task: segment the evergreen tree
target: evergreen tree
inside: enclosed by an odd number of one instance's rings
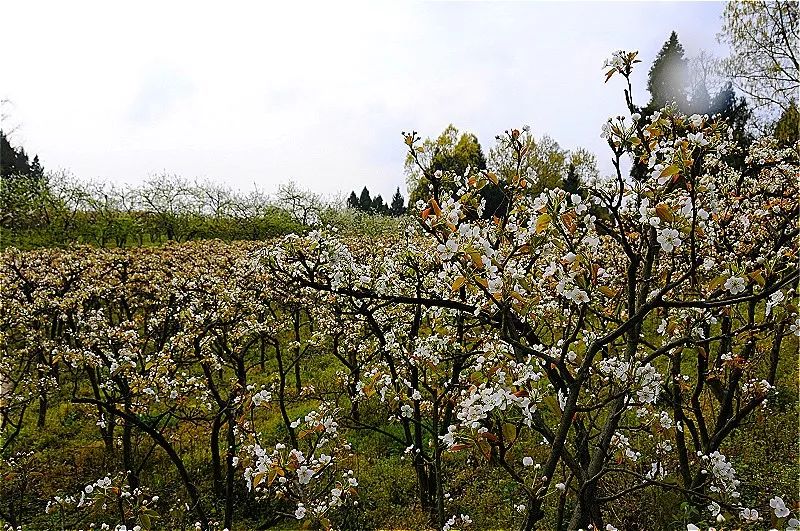
[[[399,186],[392,198],[391,202],[390,211],[390,215],[397,217],[403,215],[405,212],[404,199],[400,192]]]
[[[694,86],[689,104],[689,113],[705,114],[708,113],[711,106],[711,99],[707,88],[704,82],[700,81]]]
[[[8,141],[4,133],[0,130],[0,177],[4,178],[17,172],[14,171],[14,165],[16,161],[16,152]]]
[[[647,87],[651,95],[651,100],[646,110],[647,115],[671,103],[676,103],[679,109],[685,113],[688,109],[687,91],[688,77],[688,63],[684,56],[684,49],[678,40],[677,34],[673,31],[659,52],[650,69]]]
[[[372,204],[372,213],[379,215],[384,215],[388,214],[388,207],[384,202],[382,196],[379,194],[373,199]]]
[[[366,186],[365,186],[362,191],[360,195],[359,202],[359,210],[363,211],[363,212],[367,213],[371,212],[372,208],[372,200],[369,192]]]
[[[716,115],[729,124],[733,132],[733,140],[739,148],[739,152],[727,157],[726,162],[736,168],[742,168],[744,164],[744,157],[747,149],[753,141],[753,137],[746,128],[751,116],[751,111],[745,99],[737,97],[732,83],[728,82],[724,88],[712,98],[709,108],[706,112],[710,115]]]
[[[0,177],[6,178],[13,176],[28,176],[31,172],[31,168],[26,154],[23,148],[14,148],[10,143],[7,137],[1,129],[0,132]],[[38,166],[38,156],[36,162]]]
[[[347,208],[354,209],[359,209],[359,201],[358,197],[353,190],[351,193],[347,200]]]
[[[751,112],[745,100],[737,97],[730,82],[712,98],[708,91],[704,77],[696,81],[692,88],[691,99],[687,98],[688,75],[688,61],[684,56],[684,50],[674,30],[654,61],[649,73],[648,89],[652,97],[647,107],[641,112],[645,115],[650,115],[655,111],[671,103],[676,103],[679,111],[688,114],[692,113],[714,115],[728,122],[733,129],[734,140],[741,149],[739,153],[728,157],[727,162],[735,167],[741,167],[744,161],[743,153],[752,141],[752,136],[746,131]],[[638,180],[646,176],[647,170],[643,163],[636,161],[631,168],[631,176]]]
[[[567,192],[571,194],[580,194],[579,188],[581,183],[579,178],[574,164],[570,163],[568,167],[567,174],[565,178],[563,184],[563,189]]]
[[[30,176],[38,178],[44,178],[44,172],[43,168],[40,163],[38,155],[35,155],[33,160],[30,166]]]

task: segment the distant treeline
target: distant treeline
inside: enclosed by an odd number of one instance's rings
[[[165,242],[208,239],[235,240],[264,240],[294,232],[303,232],[320,218],[342,224],[342,208],[292,184],[282,185],[273,197],[258,190],[241,193],[219,184],[208,182],[191,182],[178,176],[165,174],[150,177],[142,185],[120,187],[104,183],[82,182],[67,175],[44,172],[36,156],[30,161],[23,148],[12,146],[4,133],[0,131],[1,154],[0,159],[0,246],[26,248],[48,246],[65,246],[76,242],[104,247],[121,247],[160,244]]]
[[[373,214],[391,216],[400,216],[406,213],[405,201],[398,186],[390,204],[385,203],[381,195],[371,198],[368,188],[365,186],[362,190],[360,195],[356,195],[355,191],[352,191],[347,200],[347,207],[356,210],[369,214]]]

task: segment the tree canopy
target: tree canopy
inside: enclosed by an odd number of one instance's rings
[[[716,63],[704,52],[692,61],[685,57],[685,51],[678,39],[677,33],[673,31],[662,47],[650,68],[647,85],[651,96],[650,102],[642,111],[647,117],[668,105],[673,105],[681,112],[702,115],[716,115],[730,124],[732,128],[732,138],[740,149],[738,153],[727,155],[730,162],[741,168],[745,151],[752,141],[752,136],[749,131],[751,115],[750,107],[744,97],[738,97],[730,80],[722,83],[714,95],[709,92],[708,84]],[[639,176],[644,169],[635,163],[631,171],[634,176]]]
[[[689,79],[688,62],[684,55],[685,51],[678,39],[677,33],[673,31],[657,55],[650,69],[647,86],[651,99],[647,109],[657,110],[671,103],[676,104],[679,110],[685,112],[688,108],[687,88]]]
[[[474,134],[466,132],[462,133],[451,123],[438,137],[425,139],[414,153],[407,155],[405,165],[409,194],[409,205],[421,199],[425,199],[437,188],[437,195],[450,197],[460,186],[456,179],[462,177],[468,168],[479,170],[486,170],[486,159],[482,147]],[[430,176],[422,175],[419,162],[431,172]]]
[[[497,176],[497,185],[481,188],[480,195],[485,204],[482,215],[486,217],[501,216],[506,212],[506,193],[502,183],[524,178],[529,184],[530,193],[537,194],[544,189],[561,185],[566,177],[569,164],[574,164],[576,171],[574,178],[585,183],[597,175],[595,156],[581,147],[571,152],[561,147],[557,141],[547,135],[536,138],[528,127],[506,131],[495,137],[495,143],[485,157],[481,145],[473,133],[461,133],[452,123],[435,140],[430,138],[416,142],[414,150],[410,151],[406,160],[406,172],[409,184],[411,205],[421,198],[435,196],[434,190],[439,189],[438,197],[442,200],[455,196],[464,183],[463,178],[468,169],[474,172],[483,172]]]
[[[758,108],[772,114],[768,109],[776,108],[786,112],[797,98],[800,87],[800,74],[798,64],[798,46],[800,42],[800,8],[796,1],[745,1],[726,3],[723,15],[723,27],[717,39],[729,45],[732,54],[723,62],[724,71],[735,81],[736,87],[749,96]]]
[[[392,197],[390,208],[390,214],[393,216],[400,216],[404,214],[406,210],[404,203],[404,199],[400,191],[400,188],[398,187]]]
[[[398,186],[397,191],[393,195],[390,203],[386,203],[380,194],[373,198],[370,193],[366,185],[358,196],[353,190],[348,197],[346,204],[346,208],[369,214],[398,217],[405,213],[404,199]]]
[[[46,215],[42,208],[48,201],[50,196],[49,183],[44,170],[39,161],[38,154],[31,161],[23,147],[14,147],[5,133],[0,129],[0,226],[17,230],[38,225],[47,222]]]

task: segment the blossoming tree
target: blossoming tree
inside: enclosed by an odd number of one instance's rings
[[[505,177],[467,170],[455,195],[443,197],[436,184],[442,178],[420,163],[420,174],[430,179],[435,196],[418,205],[421,226],[383,248],[361,249],[324,230],[289,240],[264,262],[267,268],[303,289],[326,296],[372,332],[373,342],[359,369],[357,402],[381,401],[402,428],[420,488],[420,501],[440,528],[446,524],[446,483],[442,461],[466,453],[500,466],[518,485],[522,529],[534,529],[548,503],[556,504],[556,526],[571,529],[606,526],[606,508],[622,497],[646,489],[672,490],[712,513],[752,518],[740,501],[735,470],[720,450],[727,437],[772,395],[786,336],[800,332],[797,311],[797,150],[779,150],[769,138],[757,142],[748,153],[746,170],[736,172],[724,162],[732,148],[727,124],[708,116],[683,116],[670,106],[643,121],[632,100],[630,78],[637,53],[617,52],[607,64],[606,79],[621,76],[630,116],[613,118],[603,128],[617,175],[585,186],[575,195],[553,188],[534,197],[526,191],[535,176],[512,172]],[[501,187],[508,205],[507,214],[484,221],[479,191],[486,186]],[[519,130],[511,130],[505,141],[521,167],[523,155]],[[536,459],[514,451],[520,441],[541,441]],[[648,168],[640,180],[623,174],[625,159]],[[420,139],[414,132],[404,136],[413,160]]]

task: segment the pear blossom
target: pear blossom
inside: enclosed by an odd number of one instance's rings
[[[743,292],[746,287],[746,282],[743,278],[736,276],[732,276],[727,279],[724,284],[724,288],[732,295],[736,295]]]
[[[790,513],[789,509],[786,507],[785,503],[781,497],[776,496],[771,498],[769,502],[770,507],[774,509],[775,517],[782,518],[788,516]]]
[[[297,471],[298,479],[301,484],[308,484],[315,473],[313,469],[311,469],[305,465],[302,465]]]
[[[679,236],[680,233],[675,229],[666,228],[660,231],[657,237],[657,240],[663,250],[670,253],[675,248],[680,246],[682,242]]]
[[[757,510],[748,508],[743,508],[740,512],[740,518],[746,521],[750,522],[754,522],[759,520],[759,514]]]
[[[779,290],[771,294],[767,301],[766,306],[766,315],[769,315],[772,311],[773,308],[785,300],[785,296],[783,292]]]

